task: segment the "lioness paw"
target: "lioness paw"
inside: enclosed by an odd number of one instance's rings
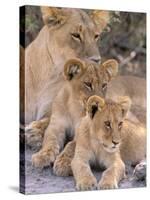
[[[54,163],[53,170],[54,174],[58,176],[68,176],[72,175],[71,164],[71,159],[68,157],[63,155],[59,155],[59,157],[58,155]]]
[[[83,178],[77,182],[76,186],[77,190],[92,190],[97,189],[97,181],[95,177],[85,177]]]
[[[37,121],[33,121],[33,122],[26,126],[25,129],[25,141],[28,146],[33,147],[41,147],[43,138],[43,134],[44,130],[39,126],[39,122]]]
[[[38,129],[26,129],[25,132],[25,141],[28,146],[35,148],[40,148],[42,144],[43,138],[40,130]]]
[[[34,121],[29,124],[25,127],[25,140],[27,145],[31,147],[37,148],[41,147],[43,139],[44,133],[45,130],[48,125],[49,121],[49,118],[45,118],[43,119],[38,121]]]
[[[108,178],[109,179],[103,179],[99,182],[98,187],[98,189],[114,189],[118,188],[118,185],[116,180],[112,180]]]
[[[32,165],[37,168],[42,168],[48,166],[55,161],[57,154],[58,156],[59,151],[55,149],[56,150],[50,150],[50,149],[47,151],[39,151],[39,152],[32,155]]]

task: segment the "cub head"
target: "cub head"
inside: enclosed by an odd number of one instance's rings
[[[70,58],[74,57],[78,57],[83,59],[86,58],[91,60],[95,62],[100,62],[101,57],[100,56],[98,45],[98,41],[100,37],[101,32],[103,31],[109,22],[109,12],[105,11],[92,11],[88,13],[80,9],[61,8],[45,7],[41,7],[41,10],[44,22],[50,32],[50,35],[49,40],[54,42],[58,47],[63,48],[63,52],[60,53],[64,54],[66,53],[67,54],[63,57],[69,56]],[[58,50],[57,53],[58,55]]]
[[[87,104],[87,112],[90,118],[92,127],[92,135],[93,133],[95,138],[95,135],[97,139],[101,144],[106,151],[112,153],[110,152],[115,152],[118,148],[121,142],[121,132],[124,125],[124,120],[130,108],[131,102],[130,98],[126,96],[120,97],[119,96],[118,102],[115,102],[111,100],[106,100],[106,101],[102,98],[98,96],[92,96],[88,99]]]
[[[77,59],[70,59],[72,60],[68,60],[64,67],[64,75],[68,85],[72,91],[72,95],[77,96],[79,100],[80,100],[85,103],[90,96],[95,95],[99,95],[103,97],[105,97],[106,92],[107,88],[107,84],[111,81],[111,79],[117,75],[118,69],[118,64],[116,60],[112,59],[108,60],[100,65],[93,62],[85,61]]]

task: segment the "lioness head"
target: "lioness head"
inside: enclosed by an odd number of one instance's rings
[[[85,61],[77,59],[70,59],[72,60],[68,60],[64,67],[64,74],[65,78],[68,82],[68,84],[72,91],[72,94],[78,96],[78,99],[85,103],[90,96],[95,95],[99,95],[103,97],[105,96],[107,88],[107,85],[111,79],[117,75],[118,69],[118,64],[116,60],[112,59],[110,59],[100,65],[93,62]]]
[[[94,11],[88,14],[84,11],[79,9],[73,9],[61,8],[63,9],[48,7],[41,7],[42,14],[45,25],[48,27],[49,31],[49,41],[46,42],[48,42],[52,41],[56,45],[60,47],[60,52],[57,52],[57,54],[61,52],[63,55],[66,51],[67,53],[67,59],[69,54],[71,59],[73,57],[78,57],[82,59],[85,58],[89,59],[95,62],[100,62],[101,59],[98,47],[98,42],[101,33],[106,26],[109,21],[109,13],[105,11]],[[64,57],[66,56],[65,54]]]
[[[130,108],[131,102],[130,98],[126,96],[122,97],[119,97],[118,103],[111,100],[106,100],[106,101],[102,98],[97,96],[93,96],[88,99],[87,106],[87,110],[89,115],[91,119],[92,129],[92,134],[95,134],[98,141],[103,145],[104,149],[108,152],[115,152],[118,148],[121,142],[121,132],[124,124],[124,120],[128,111]]]

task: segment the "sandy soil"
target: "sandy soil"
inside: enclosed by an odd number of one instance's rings
[[[41,170],[33,168],[31,162],[31,157],[34,152],[34,151],[28,148],[26,148],[25,165],[25,171],[26,175],[25,188],[26,186],[25,193],[28,194],[35,194],[50,193],[67,192],[71,192],[76,191],[75,187],[75,183],[73,178],[72,176],[68,177],[58,177],[54,175],[53,176],[52,169],[49,167],[42,170]],[[119,188],[130,188],[145,187],[146,185],[146,181],[144,180],[137,180],[133,175],[133,170],[135,169],[128,164],[127,163],[126,168],[127,178],[121,181],[119,185]],[[102,172],[102,171],[93,170],[94,173],[98,181],[100,179]],[[23,160],[23,155],[22,158]]]

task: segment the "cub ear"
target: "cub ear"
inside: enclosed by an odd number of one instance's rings
[[[90,97],[87,102],[87,111],[91,119],[95,118],[94,117],[94,116],[98,110],[101,111],[105,104],[105,103],[104,99],[98,96],[94,95]]]
[[[69,60],[68,60],[64,67],[64,74],[66,79],[70,81],[71,80],[75,78],[79,77],[83,74],[84,70],[85,69],[84,64],[81,60],[77,59],[71,59]]]
[[[67,18],[67,15],[65,11],[61,9],[57,8],[51,7],[42,6],[41,9],[43,20],[46,25],[50,26],[57,25],[61,25],[65,23]]]
[[[107,74],[108,78],[108,82],[109,81],[117,75],[118,71],[118,65],[119,65],[117,61],[114,59],[110,59],[101,64],[101,68],[102,67],[104,71],[103,72]]]
[[[131,99],[127,96],[122,96],[118,98],[118,102],[120,106],[121,105],[122,112],[122,116],[125,117],[130,109],[131,105]]]
[[[109,11],[95,10],[93,11],[92,11],[90,15],[92,19],[95,23],[100,31],[102,32],[107,26],[110,21],[110,16]]]

